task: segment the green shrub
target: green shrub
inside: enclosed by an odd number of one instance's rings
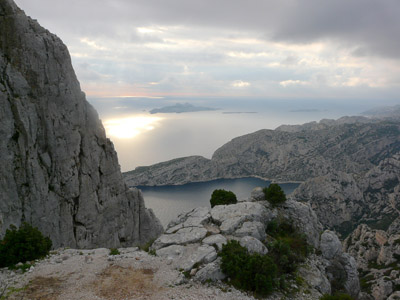
[[[120,255],[120,253],[118,249],[116,248],[111,248],[110,251],[109,255]]]
[[[279,279],[277,276],[277,267],[271,258],[267,255],[253,254],[249,254],[246,248],[242,247],[237,241],[232,240],[225,244],[219,254],[222,260],[221,265],[222,271],[231,279],[230,283],[237,288],[254,292],[259,295],[266,295],[272,292],[274,288],[279,286]]]
[[[47,237],[44,237],[40,231],[27,223],[23,223],[19,229],[12,225],[7,230],[3,240],[0,241],[0,267],[7,267],[12,266],[20,262],[33,261],[33,260],[45,257],[50,251],[52,244],[51,240]]]
[[[270,222],[267,226],[266,233],[275,239],[269,246],[270,251],[269,255],[273,258],[278,267],[280,274],[291,273],[296,270],[299,263],[304,261],[311,249],[307,242],[306,236],[298,231],[291,223],[286,220],[279,221],[276,219]]]
[[[213,207],[217,205],[222,205],[233,204],[237,203],[237,199],[235,194],[233,192],[224,190],[222,189],[218,189],[213,191],[210,201],[211,207]]]
[[[270,184],[269,186],[263,189],[264,195],[265,195],[265,199],[273,206],[276,206],[286,201],[286,196],[284,192],[278,184]]]
[[[320,298],[320,300],[354,300],[350,295],[346,294],[337,294],[335,295],[325,295]]]

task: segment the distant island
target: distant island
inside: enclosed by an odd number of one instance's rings
[[[149,111],[150,114],[163,113],[184,113],[191,112],[208,111],[212,111],[217,110],[216,108],[204,107],[195,106],[191,104],[187,103],[182,104],[178,103],[179,104],[168,106],[167,106],[160,108],[156,108]]]
[[[244,112],[236,111],[232,111],[230,112],[222,112],[222,114],[254,114],[258,112],[252,111]]]

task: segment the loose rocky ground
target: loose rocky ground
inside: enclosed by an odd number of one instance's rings
[[[58,299],[67,300],[112,300],[149,299],[159,300],[168,299],[222,299],[230,300],[237,299],[256,299],[250,295],[241,292],[221,282],[207,284],[201,284],[187,279],[166,260],[149,254],[136,248],[125,248],[119,249],[121,254],[112,256],[109,249],[102,248],[91,250],[62,249],[55,251],[47,258],[38,262],[28,272],[21,274],[5,269],[0,269],[0,296],[3,291],[5,299],[44,300],[54,300]],[[295,299],[309,299],[310,295],[298,294]],[[281,299],[281,295],[275,295],[267,299]]]

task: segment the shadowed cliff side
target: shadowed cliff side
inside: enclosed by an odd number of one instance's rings
[[[0,0],[0,185],[0,237],[11,224],[19,225],[23,220],[31,223],[51,238],[55,247],[66,246],[82,248],[138,245],[156,237],[162,232],[162,227],[152,211],[146,209],[140,191],[130,189],[124,184],[114,147],[110,140],[106,138],[104,129],[95,110],[86,100],[72,67],[68,50],[61,40],[24,14],[12,0]]]

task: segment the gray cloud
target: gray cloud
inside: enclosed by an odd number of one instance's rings
[[[85,0],[81,1],[43,0],[16,0],[20,5],[35,17],[48,23],[52,23],[82,34],[101,35],[113,35],[118,27],[129,31],[129,25],[138,25],[142,26],[161,25],[198,26],[202,27],[231,29],[235,31],[250,31],[257,32],[269,39],[291,43],[309,43],[320,40],[329,39],[355,48],[360,47],[364,49],[363,53],[400,58],[400,40],[396,37],[400,31],[400,2],[396,0],[342,0],[326,1],[314,0],[292,1],[287,0],[277,1],[254,0],[250,1],[238,0],[207,0],[199,1],[177,0],[159,0],[133,1],[123,0],[103,1]]]

